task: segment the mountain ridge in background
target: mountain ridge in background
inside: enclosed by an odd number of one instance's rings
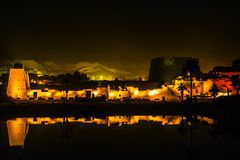
[[[46,74],[49,75],[53,75],[69,73],[75,73],[73,72],[78,71],[81,73],[85,73],[92,80],[113,80],[117,78],[121,80],[134,80],[138,79],[137,73],[135,73],[110,67],[99,63],[97,62],[81,62],[70,64],[59,64],[52,61],[45,61],[41,62],[34,60],[17,59],[12,61],[9,61],[5,60],[1,62],[2,66],[7,66],[11,65],[12,66],[16,63],[23,63],[23,64],[26,69],[30,69],[35,70],[35,71],[44,75]]]

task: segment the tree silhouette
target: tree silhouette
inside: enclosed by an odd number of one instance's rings
[[[60,127],[62,130],[63,131],[62,136],[64,138],[70,138],[71,137],[71,133],[73,130],[73,128],[69,122],[67,117],[63,117],[63,122],[61,126]]]
[[[177,88],[179,92],[180,90],[181,96],[181,100],[183,103],[184,94],[184,90],[187,90],[187,88],[182,82]]]
[[[71,74],[70,73],[66,73],[68,74],[64,75],[63,81],[65,88],[66,96],[66,100],[68,97],[68,93],[71,80]]]
[[[68,97],[68,93],[69,89],[75,89],[73,90],[79,89],[80,89],[80,88],[82,84],[81,82],[89,81],[89,77],[87,77],[87,75],[83,73],[78,72],[80,71],[75,71],[73,74],[69,73],[67,73],[63,75],[58,75],[56,79],[60,80],[61,83],[66,93],[66,100]]]
[[[233,87],[234,85],[234,87],[237,91],[237,95],[239,95],[240,85],[240,78],[237,74],[237,76],[233,76],[231,77],[232,85]]]
[[[216,96],[219,91],[220,91],[217,86],[216,84],[213,84],[212,88],[208,91],[214,96],[214,101],[216,98]]]
[[[181,119],[180,125],[177,129],[178,133],[182,136],[184,136],[187,131],[188,131],[188,127],[187,124],[184,123],[184,117],[182,114]]]
[[[199,77],[201,73],[199,64],[197,59],[189,59],[191,60],[187,60],[183,66],[182,71],[183,69],[183,74],[186,76],[189,72],[190,88],[190,98],[192,101],[192,93],[193,87],[192,83],[193,79],[192,80],[193,76]]]
[[[223,87],[225,87],[227,92],[227,96],[229,96],[231,91],[227,85],[223,85]]]
[[[215,119],[214,122],[212,126],[211,125],[212,130],[210,131],[209,132],[210,137],[211,136],[213,140],[217,140],[217,139],[221,133],[222,132],[218,129],[220,128],[218,123]]]
[[[196,151],[198,150],[194,149],[193,144],[193,139],[194,141],[193,137],[194,139],[193,133],[194,135],[193,129],[194,131],[194,125],[195,117],[191,115],[186,115],[186,119],[188,120],[186,120],[189,125],[190,129],[189,143],[188,147],[185,148],[185,152],[189,155],[187,156],[190,156],[190,159],[193,159],[196,154]]]
[[[87,77],[87,74],[83,73],[78,72],[80,71],[75,71],[72,76],[74,77],[72,78],[82,82],[83,81],[89,81],[90,79],[91,78]]]

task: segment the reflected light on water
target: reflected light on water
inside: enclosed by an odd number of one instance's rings
[[[92,124],[107,124],[109,127],[114,124],[118,124],[118,126],[127,125],[131,125],[139,123],[140,121],[155,122],[156,122],[162,125],[176,125],[180,124],[182,116],[149,116],[141,115],[139,116],[108,116],[105,118],[98,118],[92,117],[88,118],[82,117],[83,118],[70,117],[66,118],[69,123],[73,123],[73,122],[77,123]],[[33,125],[42,124],[48,125],[49,124],[63,123],[65,119],[61,118],[43,117],[39,117],[37,118],[19,118],[16,120],[21,119],[26,119],[26,123],[29,124]],[[205,122],[211,125],[215,122],[214,121],[213,119],[207,117],[197,116],[197,119],[201,121],[201,122]],[[185,117],[182,119],[186,119]]]
[[[48,125],[66,123],[77,123],[88,124],[107,125],[108,127],[115,126],[132,125],[137,124],[143,121],[148,122],[156,122],[156,124],[163,125],[178,125],[180,124],[182,120],[186,120],[186,117],[178,116],[163,116],[141,115],[134,115],[132,116],[107,116],[104,118],[100,118],[92,117],[88,118],[84,117],[80,118],[72,117],[55,118],[49,117],[27,118],[17,118],[13,120],[7,120],[7,127],[8,131],[9,143],[10,147],[18,146],[23,147],[26,136],[28,132],[28,129],[30,125]],[[201,122],[205,122],[210,125],[214,125],[214,120],[210,118],[206,117],[198,116],[195,118]]]

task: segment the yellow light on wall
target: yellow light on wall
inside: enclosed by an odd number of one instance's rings
[[[94,96],[97,96],[98,92],[99,91],[95,91],[93,92]]]
[[[153,96],[157,94],[159,92],[156,90],[153,90],[149,91],[148,95],[151,96]]]
[[[37,82],[40,84],[43,84],[43,82],[41,81]]]
[[[137,90],[134,91],[134,96],[137,96],[139,93],[139,91]]]
[[[110,92],[109,95],[109,97],[114,97],[116,95],[112,92]]]
[[[46,95],[46,97],[51,97],[51,93],[49,92],[47,92]]]

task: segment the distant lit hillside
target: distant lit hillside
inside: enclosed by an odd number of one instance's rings
[[[5,62],[7,65],[7,63],[12,65],[15,63],[23,63],[25,68],[29,69],[33,72],[38,72],[36,73],[43,74],[54,75],[59,74],[72,73],[76,71],[87,74],[91,79],[92,80],[113,80],[116,78],[123,80],[130,80],[137,79],[137,76],[133,73],[113,68],[100,64],[96,62],[81,62],[73,64],[58,64],[51,61],[39,62],[38,62],[34,60],[16,60],[9,62]]]

